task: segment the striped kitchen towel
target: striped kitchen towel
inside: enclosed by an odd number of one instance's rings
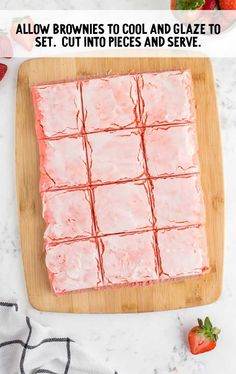
[[[57,334],[52,334],[51,329],[45,327],[25,316],[19,312],[17,303],[5,302],[0,302],[0,374],[38,374],[40,373],[51,374],[119,374],[110,370],[84,352],[70,337],[62,337]]]

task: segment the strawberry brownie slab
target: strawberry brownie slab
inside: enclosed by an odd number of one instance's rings
[[[36,131],[39,141],[40,163],[40,189],[43,205],[43,214],[46,225],[45,235],[46,263],[53,292],[57,294],[93,288],[147,284],[170,278],[200,274],[207,270],[207,247],[205,237],[205,220],[204,203],[201,185],[192,83],[190,71],[178,71],[138,74],[79,80],[74,82],[42,85],[32,88],[36,118]]]
[[[154,188],[153,192],[155,203],[155,211],[159,228],[165,227],[182,226],[194,224],[201,224],[205,222],[205,215],[204,204],[202,196],[202,192],[200,184],[200,180],[198,175],[180,175],[182,176],[155,180],[153,183]]]
[[[76,237],[89,237],[93,236],[92,222],[90,202],[90,193],[86,190],[77,190],[73,191],[61,190],[62,191],[52,192],[50,191],[42,193],[43,211],[43,216],[46,223],[46,228],[44,236],[46,242],[57,242],[61,240],[65,240],[72,239]]]
[[[79,284],[79,289],[96,288],[102,283],[100,275],[101,271],[99,267],[99,259],[95,241],[90,239],[85,241],[77,241],[67,244],[63,243],[53,247],[47,246],[46,263],[49,273],[52,289],[56,295],[58,294],[70,291],[77,290]]]
[[[79,124],[78,118],[81,113],[81,106],[79,90],[78,89],[77,82],[70,82],[66,83],[61,83],[50,85],[33,86],[32,92],[36,117],[36,127],[38,138],[47,137],[51,137],[59,135],[68,135],[77,132]]]
[[[49,140],[47,139],[39,140],[40,166],[41,170],[40,187],[41,192],[50,189],[59,189],[65,187],[71,187],[81,185],[86,185],[88,180],[86,165],[86,154],[84,140],[82,137],[77,137],[73,138],[69,137],[63,137],[56,140]]]
[[[157,265],[155,255],[155,240],[152,232],[145,232],[141,233],[108,236],[103,238],[104,249],[103,258],[104,280],[105,284],[109,285],[118,284],[126,284],[132,282],[144,282],[157,281],[159,277],[157,269]]]
[[[82,80],[81,85],[81,91],[86,132],[94,132],[104,130],[106,131],[110,129],[117,129],[137,126],[137,115],[138,97],[136,75],[127,75],[123,76],[106,77],[99,79]]]
[[[139,87],[141,100],[140,103],[142,114],[142,120],[145,121],[146,126],[157,125],[163,123],[171,124],[176,123],[184,123],[193,121],[195,117],[191,73],[188,71],[175,70],[177,71],[172,71],[146,74],[142,74],[139,79]]]
[[[145,142],[146,146],[147,162],[149,173],[152,177],[155,177],[169,175],[185,174],[199,172],[198,149],[196,142],[196,135],[195,124],[186,125],[155,127],[147,128],[145,132]]]
[[[105,185],[95,188],[94,210],[95,210],[100,235],[115,233],[127,232],[152,228],[152,213],[148,197],[148,188],[147,183],[140,181],[141,182]]]
[[[200,226],[198,227],[184,227],[176,229],[164,230],[160,230],[158,233],[158,240],[161,259],[161,263],[163,274],[167,275],[170,278],[174,278],[188,275],[201,274],[208,266],[208,258],[205,232],[204,227]]]
[[[137,129],[130,130],[122,130],[89,134],[87,137],[92,155],[91,172],[91,177],[92,183],[113,182],[144,177],[144,159],[141,150],[141,138]]]

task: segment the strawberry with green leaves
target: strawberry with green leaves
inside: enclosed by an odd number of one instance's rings
[[[204,321],[204,322],[200,319],[198,319],[198,326],[193,327],[190,331],[188,335],[188,337],[189,345],[191,353],[195,355],[213,350],[216,346],[218,338],[220,331],[218,328],[214,327],[213,326],[209,318],[207,316]]]

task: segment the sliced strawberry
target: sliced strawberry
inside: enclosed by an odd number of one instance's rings
[[[216,345],[220,331],[218,328],[212,326],[210,319],[207,316],[204,321],[204,322],[200,319],[198,319],[198,326],[193,327],[190,331],[188,335],[189,346],[190,348],[191,353],[195,355],[198,354],[207,352],[214,349]]]
[[[13,54],[13,50],[11,42],[8,36],[7,37],[7,33],[2,30],[0,30],[0,58],[4,57],[5,58],[12,58]]]
[[[14,41],[19,44],[24,48],[29,51],[31,51],[34,45],[35,39],[35,35],[33,34],[24,34],[26,35],[16,33],[17,29],[17,26],[20,24],[28,24],[33,26],[33,20],[29,17],[22,17],[24,18],[20,18],[14,19],[10,30],[11,36]]]
[[[0,63],[0,81],[3,79],[8,69],[7,65]]]

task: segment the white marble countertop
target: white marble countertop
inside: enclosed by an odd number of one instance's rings
[[[121,374],[223,374],[227,369],[227,374],[235,374],[235,362],[234,358],[236,345],[233,340],[236,329],[235,311],[236,307],[236,294],[235,290],[236,278],[235,264],[236,264],[235,236],[236,208],[236,176],[235,172],[236,156],[236,61],[229,59],[214,59],[213,63],[215,72],[221,121],[225,179],[226,215],[225,271],[223,292],[221,298],[214,304],[202,307],[183,310],[143,314],[117,315],[80,315],[44,313],[34,310],[28,303],[24,279],[18,233],[15,186],[14,143],[15,121],[15,99],[17,71],[21,60],[8,60],[9,70],[7,75],[0,85],[0,248],[0,296],[10,298],[18,299],[21,305],[21,309],[43,324],[51,326],[66,335],[70,335],[93,354],[111,365]],[[197,317],[201,317],[210,316],[215,324],[220,327],[222,331],[217,349],[205,355],[193,356],[188,351],[185,340],[188,329],[194,324]],[[78,3],[83,7],[109,8],[114,1],[71,1],[67,2],[69,8],[78,7]],[[32,2],[24,1],[17,1],[7,0],[1,0],[0,8],[40,8],[39,1],[33,3],[38,5],[32,6]],[[124,1],[119,1],[119,9],[137,5],[135,9],[145,7],[154,8],[157,2],[160,6],[160,1]],[[57,0],[52,0],[47,3],[47,8],[63,8],[63,1]]]
[[[233,360],[235,346],[232,345],[233,333],[236,329],[235,315],[236,301],[235,285],[236,281],[235,265],[236,261],[235,241],[236,203],[236,176],[231,171],[236,163],[236,65],[235,60],[213,60],[216,78],[222,127],[222,135],[225,172],[226,206],[226,235],[225,258],[225,272],[223,293],[219,301],[212,305],[185,310],[143,314],[119,315],[70,315],[42,313],[32,309],[27,300],[18,235],[17,213],[16,208],[14,152],[15,112],[15,93],[17,72],[20,60],[8,61],[9,71],[5,80],[0,83],[0,183],[1,189],[0,214],[0,295],[18,299],[23,310],[45,325],[50,325],[66,335],[70,334],[82,344],[88,350],[108,362],[117,369],[119,374],[164,374],[169,373],[192,374],[218,374],[223,373],[227,362],[227,374],[235,374],[235,368]],[[214,323],[222,328],[222,332],[217,349],[208,354],[195,357],[188,352],[185,340],[186,332],[199,316],[203,317],[207,315],[211,316]]]
[[[27,0],[0,0],[0,9],[51,9],[168,9],[171,0],[65,0],[48,0],[47,2],[39,0],[35,1]]]

